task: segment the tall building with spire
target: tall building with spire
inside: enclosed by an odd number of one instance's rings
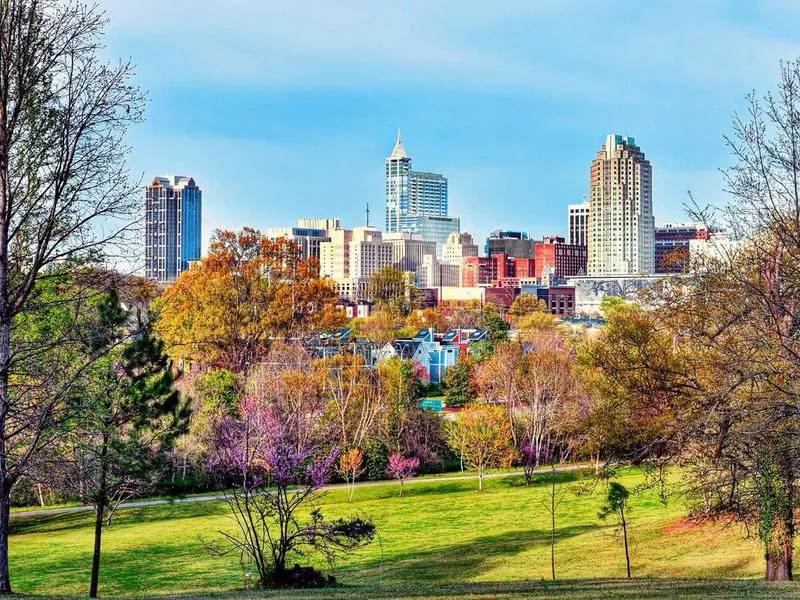
[[[400,232],[420,233],[426,240],[435,241],[440,252],[450,233],[460,231],[460,219],[448,216],[448,182],[446,177],[437,173],[414,171],[411,167],[411,159],[406,153],[399,130],[393,152],[386,160],[386,231],[391,233]]]
[[[652,167],[633,137],[612,134],[607,136],[606,142],[599,151],[590,168],[590,192],[587,241],[588,245],[588,260],[587,271],[589,276],[642,275],[654,273],[655,251],[655,232],[652,201]]]
[[[181,273],[189,268],[189,263],[200,259],[201,251],[201,231],[202,193],[192,177],[166,175],[162,177],[156,177],[146,189],[145,208],[145,276],[162,284],[174,282]]]
[[[396,144],[391,154],[386,160],[386,232],[400,232],[401,216],[408,216],[410,204],[409,196],[411,172],[411,160],[406,153],[398,130]]]

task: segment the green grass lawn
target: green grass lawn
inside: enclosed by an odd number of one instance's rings
[[[345,490],[331,491],[324,500],[324,511],[331,516],[356,511],[372,516],[380,534],[373,544],[342,561],[331,570],[345,587],[333,591],[305,592],[295,597],[342,598],[415,596],[420,597],[511,597],[545,598],[574,593],[578,597],[760,597],[794,597],[795,586],[765,587],[757,582],[675,582],[565,581],[554,587],[549,580],[549,515],[542,504],[548,492],[543,480],[528,489],[520,476],[486,480],[487,491],[477,492],[477,482],[444,480],[433,483],[407,483],[405,498],[398,498],[396,484],[357,489],[353,505],[347,504]],[[223,594],[245,587],[237,557],[215,558],[208,553],[202,541],[213,539],[217,530],[230,528],[232,524],[224,503],[202,502],[123,510],[118,513],[113,527],[105,531],[100,595]],[[655,492],[647,491],[634,497],[632,517],[632,567],[634,577],[691,580],[761,577],[763,566],[757,542],[743,539],[741,530],[691,526],[680,519],[684,509],[679,503],[661,505]],[[83,595],[87,589],[93,534],[91,513],[13,519],[11,558],[12,581],[19,593],[47,595]],[[624,576],[624,554],[611,529],[597,520],[603,488],[587,491],[586,483],[573,473],[560,475],[561,485],[571,489],[560,508],[556,552],[558,579],[617,578]],[[631,473],[620,480],[631,488],[642,480]]]

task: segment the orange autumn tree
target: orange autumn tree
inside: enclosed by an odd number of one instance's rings
[[[173,357],[190,359],[240,372],[266,355],[271,342],[341,325],[345,317],[336,307],[338,296],[332,284],[319,278],[316,261],[302,259],[299,247],[294,242],[281,238],[273,242],[255,229],[245,227],[241,232],[217,230],[212,239],[208,255],[197,266],[182,273],[176,282],[168,287],[155,304],[156,329],[167,344]]]

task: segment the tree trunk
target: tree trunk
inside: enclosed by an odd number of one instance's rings
[[[622,508],[620,512],[623,532],[623,536],[625,553],[627,573],[627,578],[630,579],[631,577],[631,572],[628,542],[627,529],[627,525],[625,517],[624,508]]]
[[[790,509],[785,516],[783,525],[782,538],[783,542],[778,544],[776,549],[772,551],[768,550],[766,553],[765,581],[793,581],[793,576],[792,572],[793,566],[793,544],[794,532],[793,515]]]
[[[9,395],[9,379],[8,366],[10,362],[11,350],[10,346],[11,324],[7,318],[0,325],[0,594],[11,594],[12,590],[9,571],[8,554],[10,527],[10,497],[13,481],[9,476],[9,469],[6,442],[6,430],[7,420],[10,408]],[[7,308],[7,243],[2,243],[8,239],[4,236],[0,240],[0,311],[4,312]],[[6,227],[3,231],[7,233],[7,223]]]
[[[95,534],[90,585],[89,598],[97,598],[101,551],[102,534],[104,515],[107,503],[107,466],[108,436],[104,432],[102,440],[102,446],[100,454],[101,465],[100,480],[100,486],[96,506]]]
[[[105,505],[102,499],[96,506],[95,532],[90,585],[89,598],[96,598],[98,589],[100,562],[102,534]]]
[[[770,581],[792,581],[792,553],[791,542],[784,543],[782,551],[773,554],[768,552],[766,558],[765,580]]]
[[[556,490],[555,467],[553,463],[551,477],[551,568],[552,580],[556,581],[555,564],[555,556],[554,551],[555,545],[556,523]]]
[[[8,561],[8,545],[10,526],[10,498],[11,484],[3,478],[0,487],[0,594],[11,594],[12,592]]]
[[[43,484],[39,483],[37,485],[37,489],[39,502],[41,507],[45,507],[45,503],[42,489],[42,485]]]
[[[782,519],[782,523],[774,525],[780,532],[780,540],[775,551],[771,548],[766,551],[765,581],[793,581],[793,542],[795,534],[794,516],[795,496],[796,491],[794,471],[791,467],[793,458],[784,453],[784,463],[786,470],[784,471],[785,491],[785,501]]]
[[[481,468],[479,471],[479,491],[483,491],[483,471]]]
[[[286,569],[285,565],[286,561],[286,556],[282,553],[275,559],[275,568],[273,577],[274,577],[273,585],[278,586],[283,586],[286,582]]]

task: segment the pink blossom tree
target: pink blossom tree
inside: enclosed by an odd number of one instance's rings
[[[420,464],[418,459],[415,457],[404,458],[401,454],[393,454],[388,457],[388,463],[386,473],[389,477],[399,480],[400,484],[400,497],[403,497],[403,485],[405,480],[413,477]]]
[[[422,385],[426,386],[430,384],[431,379],[430,372],[427,366],[415,359],[412,362],[412,373],[414,378]]]
[[[275,587],[289,585],[320,585],[323,581],[321,575],[311,569],[300,569],[305,579],[299,581],[298,573],[286,570],[287,560],[292,556],[304,555],[309,551],[321,552],[330,563],[336,556],[352,551],[369,543],[375,535],[375,527],[368,518],[348,517],[326,521],[317,505],[337,457],[337,451],[328,447],[308,432],[314,428],[315,421],[300,411],[292,412],[282,411],[275,406],[244,397],[236,417],[225,416],[213,426],[211,444],[211,468],[222,480],[234,486],[225,496],[237,526],[233,532],[219,531],[222,539],[208,545],[215,555],[238,554],[243,566],[252,566],[258,574],[258,587]],[[301,519],[299,512],[311,514],[308,519]]]

